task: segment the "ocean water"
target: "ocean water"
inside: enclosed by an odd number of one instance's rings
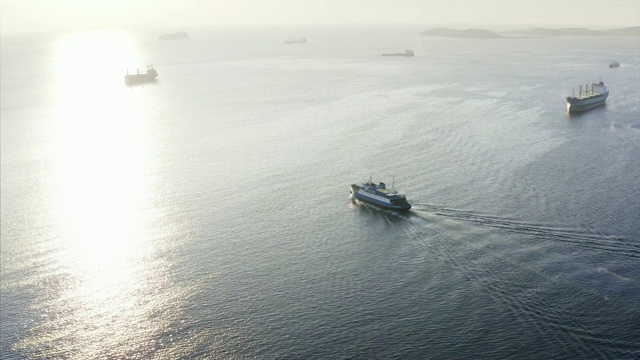
[[[272,27],[189,29],[190,41],[157,41],[163,31],[104,31],[68,34],[3,36],[1,43],[1,218],[0,357],[4,359],[174,359],[178,358],[385,359],[640,359],[640,40],[632,37],[572,37],[482,40],[426,38],[418,35],[425,27],[338,27]],[[348,185],[371,177],[405,192],[414,209],[403,215],[352,203]],[[606,105],[578,115],[567,115],[564,96],[601,78],[611,90]],[[160,75],[155,83],[126,87],[122,75],[152,63]],[[415,58],[381,57],[380,53],[414,49]],[[306,45],[282,45],[286,37],[307,37]],[[622,64],[615,70],[607,67],[614,59]]]

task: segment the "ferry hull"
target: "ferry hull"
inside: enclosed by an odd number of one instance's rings
[[[390,210],[399,211],[406,211],[411,209],[411,205],[408,203],[399,206],[380,200],[368,196],[366,192],[361,192],[358,186],[354,184],[355,185],[351,185],[351,189],[350,191],[353,198],[361,202],[377,206],[378,207]]]

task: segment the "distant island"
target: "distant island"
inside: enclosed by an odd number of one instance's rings
[[[533,37],[556,36],[640,36],[640,26],[638,27],[631,27],[607,30],[593,30],[585,28],[565,28],[557,29],[533,28],[496,33],[485,29],[473,29],[459,30],[447,28],[433,28],[419,33],[423,36],[440,37],[480,39],[504,38],[513,37]]]
[[[164,34],[159,37],[159,40],[186,40],[190,39],[190,37],[186,32],[180,31],[179,32],[171,33]]]

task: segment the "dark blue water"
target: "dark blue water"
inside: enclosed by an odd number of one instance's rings
[[[419,28],[190,28],[190,41],[160,42],[158,32],[4,36],[1,43],[1,219],[0,356],[4,358],[286,358],[629,359],[640,357],[640,41],[629,37],[574,37],[480,40],[423,38]],[[349,197],[349,184],[371,177],[405,191],[414,208],[404,215],[354,204]],[[575,87],[602,79],[611,92],[605,106],[569,117],[564,99]],[[160,75],[156,83],[126,88],[122,76],[129,70],[152,63]],[[415,58],[382,57],[380,53],[400,51],[413,48]],[[283,39],[302,36],[310,40],[304,45],[282,45]],[[621,68],[607,68],[616,59]]]

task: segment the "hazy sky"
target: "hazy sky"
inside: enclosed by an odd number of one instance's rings
[[[495,24],[516,28],[531,26],[560,27],[565,26],[585,26],[593,28],[640,26],[640,0],[0,0],[0,33],[5,33],[92,29],[97,28],[176,28],[183,27],[258,24],[359,24],[376,23],[413,24],[429,26],[443,24],[486,25],[489,30]]]

